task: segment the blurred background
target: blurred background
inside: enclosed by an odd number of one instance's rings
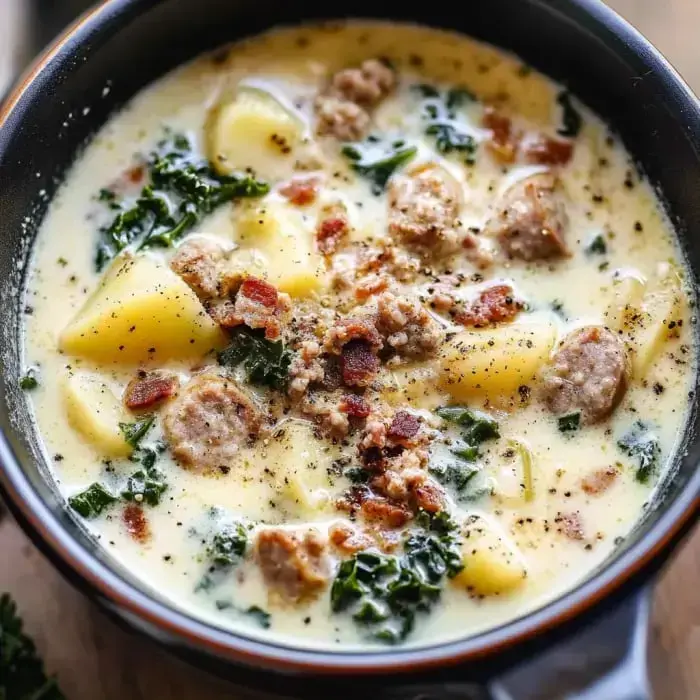
[[[66,583],[38,553],[10,519],[0,514],[0,592],[11,591],[20,606],[27,625],[51,671],[58,673],[61,686],[69,700],[221,700],[234,697],[240,700],[261,696],[232,689],[168,657],[149,642],[134,638],[117,628]],[[657,700],[700,700],[700,574],[700,529],[687,543],[656,586],[648,659]],[[27,63],[65,26],[92,4],[89,0],[0,0],[0,97]],[[700,93],[700,51],[697,29],[700,24],[700,0],[608,0],[608,4],[629,20],[663,52],[695,90]]]

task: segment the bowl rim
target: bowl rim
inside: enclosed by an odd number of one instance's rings
[[[564,625],[592,609],[652,569],[656,569],[700,515],[700,470],[696,470],[686,489],[665,508],[650,531],[609,564],[588,579],[530,613],[465,639],[436,643],[430,646],[364,651],[303,649],[275,641],[259,640],[219,628],[155,599],[126,581],[64,530],[55,513],[36,491],[15,456],[6,436],[0,431],[0,490],[24,530],[55,564],[65,568],[96,595],[103,606],[114,611],[134,627],[150,626],[169,636],[179,644],[230,662],[282,672],[328,674],[352,673],[356,674],[413,673],[490,657]],[[700,106],[693,92],[656,48],[613,10],[597,0],[568,0],[568,6],[588,17],[598,29],[613,33],[662,76],[677,100],[675,111],[700,143]],[[81,43],[104,23],[128,10],[138,12],[165,0],[105,0],[81,16],[52,42],[35,60],[11,90],[0,108],[0,134],[33,84],[55,62],[66,61],[72,45]]]

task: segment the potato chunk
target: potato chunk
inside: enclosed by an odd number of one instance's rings
[[[103,454],[115,457],[128,456],[132,451],[118,425],[133,420],[126,412],[120,400],[100,377],[84,372],[76,372],[67,375],[62,385],[64,401],[69,422],[74,429],[79,432],[97,449]]]
[[[268,180],[277,180],[289,177],[292,173],[298,156],[296,152],[303,138],[304,126],[301,120],[269,93],[261,89],[246,86],[238,88],[232,100],[226,98],[215,107],[209,115],[206,130],[208,158],[220,174],[227,174],[248,169],[252,169],[258,177]]]
[[[282,291],[296,298],[306,297],[322,290],[327,284],[325,264],[315,249],[312,231],[306,227],[301,214],[278,205],[272,203],[257,207],[253,207],[243,212],[237,219],[237,230],[241,248],[233,253],[231,260],[234,266],[249,274],[262,277]]]
[[[484,596],[507,594],[522,585],[526,577],[525,560],[515,545],[493,525],[483,518],[478,518],[475,522],[469,525],[465,531],[462,549],[464,568],[453,580],[454,585],[466,588],[469,592]]]
[[[613,294],[612,299],[604,315],[605,324],[610,330],[615,331],[627,330],[631,319],[638,311],[641,300],[644,293],[645,283],[640,276],[629,274],[613,280]]]
[[[83,356],[100,362],[128,364],[198,357],[224,342],[222,334],[188,286],[167,267],[146,256],[126,256],[117,259],[105,276],[102,282],[75,318],[62,332],[59,339],[59,349],[69,354]]]
[[[487,396],[491,398],[506,397],[515,393],[519,386],[531,383],[541,365],[546,362],[555,341],[555,331],[554,326],[544,323],[514,324],[480,330],[474,329],[459,333],[441,351],[440,386],[458,400],[467,400],[475,396]]]

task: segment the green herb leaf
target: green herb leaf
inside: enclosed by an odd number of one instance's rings
[[[465,441],[468,445],[473,446],[481,444],[482,442],[500,437],[499,427],[497,422],[485,414],[465,407],[457,406],[452,407],[441,407],[436,410],[437,415],[447,421],[459,425],[465,429],[462,434]]]
[[[30,391],[36,389],[39,385],[36,371],[34,368],[30,368],[20,379],[19,382],[20,388],[25,391]]]
[[[660,456],[660,449],[659,440],[649,425],[642,421],[636,421],[632,426],[617,442],[618,447],[627,455],[636,458],[638,465],[635,479],[645,484],[654,473]]]
[[[58,686],[55,678],[47,677],[42,660],[38,655],[33,640],[24,633],[22,621],[18,613],[16,604],[8,594],[3,594],[0,598],[0,700],[66,700]]]
[[[343,147],[342,152],[351,162],[351,168],[369,180],[372,184],[372,190],[376,195],[384,190],[389,179],[395,170],[409,162],[417,153],[417,148],[413,146],[405,146],[403,141],[395,142],[390,145],[384,145],[368,139],[365,144],[353,145],[347,145]]]
[[[445,101],[447,109],[450,113],[454,113],[455,110],[470,102],[476,102],[476,97],[473,92],[463,87],[449,89],[446,94]]]
[[[440,98],[440,93],[438,89],[432,85],[424,83],[411,85],[410,89],[415,92],[420,96],[424,98]]]
[[[597,234],[591,241],[586,248],[586,253],[590,255],[595,254],[605,255],[607,252],[607,246],[605,238],[602,234]]]
[[[579,411],[558,417],[557,421],[559,432],[571,432],[579,430],[581,416]]]
[[[119,423],[119,427],[123,434],[126,442],[135,449],[138,448],[140,442],[154,424],[155,418],[153,415],[148,415],[132,423]]]
[[[354,466],[355,467],[350,467],[344,470],[343,475],[351,481],[352,483],[357,484],[365,483],[369,480],[370,476],[370,472],[362,467]]]
[[[244,611],[244,614],[255,620],[261,628],[268,629],[271,625],[271,614],[258,606],[251,606]]]
[[[562,107],[562,125],[557,131],[558,134],[565,137],[574,138],[578,136],[582,128],[583,122],[582,117],[573,104],[571,93],[564,91],[557,96],[557,103]]]
[[[117,501],[118,499],[99,483],[95,482],[85,490],[68,498],[68,504],[80,515],[85,518],[93,518],[98,516],[107,508]]]
[[[231,344],[218,354],[218,360],[221,365],[231,368],[243,364],[249,383],[265,386],[280,390],[287,385],[289,367],[291,363],[292,353],[286,349],[282,341],[270,341],[264,338],[263,332],[252,330],[244,326],[239,326],[231,331]]]
[[[471,135],[461,132],[454,124],[446,123],[434,122],[427,127],[425,131],[426,135],[434,136],[437,150],[443,154],[448,154],[454,151],[466,153],[472,155],[476,149],[476,141]]]
[[[235,565],[242,559],[246,552],[248,541],[246,530],[241,523],[236,524],[224,527],[221,531],[215,534],[208,549],[208,555],[215,564],[222,567],[226,567]]]
[[[137,471],[130,476],[125,489],[121,494],[124,499],[131,502],[145,503],[151,506],[157,506],[160,502],[162,494],[168,489],[164,474],[154,467],[157,456],[155,451],[150,449],[141,450],[140,462],[144,468]]]

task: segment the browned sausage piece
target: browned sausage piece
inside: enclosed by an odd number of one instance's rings
[[[329,574],[329,566],[326,550],[326,543],[317,530],[311,529],[302,534],[279,528],[260,530],[255,545],[255,556],[267,585],[284,600],[295,603],[314,597],[327,585]]]
[[[500,284],[489,287],[481,292],[477,298],[471,301],[463,308],[457,312],[454,319],[456,323],[469,327],[479,328],[502,322],[508,322],[514,319],[523,308],[523,303],[516,299],[513,289],[509,285]]]
[[[176,376],[161,372],[147,373],[143,372],[129,382],[124,393],[124,404],[131,410],[140,410],[153,407],[173,395],[178,387],[179,382]]]
[[[627,383],[628,366],[624,347],[616,335],[603,327],[587,326],[570,332],[561,342],[543,376],[543,397],[549,409],[558,416],[580,411],[582,424],[590,424],[598,422],[609,416],[624,395]]]
[[[528,261],[557,258],[568,254],[564,238],[568,223],[568,219],[561,196],[558,181],[549,173],[540,173],[524,179],[514,184],[505,192],[496,212],[486,225],[485,233],[498,239],[503,250],[509,257],[522,259]]]
[[[584,492],[589,495],[599,495],[608,489],[615,481],[619,474],[618,470],[614,467],[611,466],[598,469],[585,477],[581,481],[581,487]]]
[[[334,547],[344,554],[350,555],[368,548],[374,545],[373,540],[365,534],[344,522],[335,522],[329,528],[329,538]]]
[[[202,299],[209,299],[217,296],[222,262],[225,256],[225,247],[216,241],[201,237],[193,237],[184,241],[177,249],[170,263],[171,269],[182,278],[195,293]]]
[[[163,420],[164,434],[174,456],[182,466],[199,471],[209,471],[229,464],[241,447],[258,434],[262,420],[261,414],[248,395],[238,387],[233,379],[209,370],[193,377],[168,407]]]

